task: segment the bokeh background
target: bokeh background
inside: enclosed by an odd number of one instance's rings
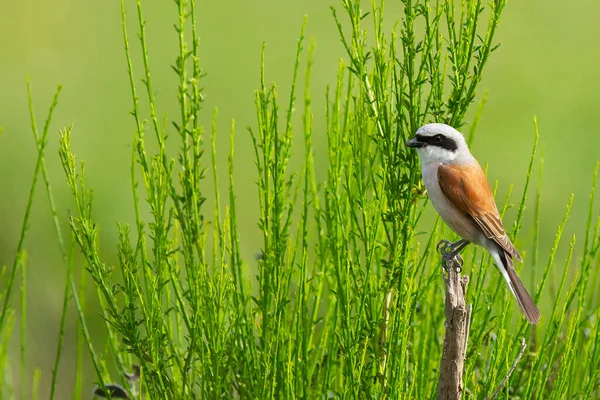
[[[116,222],[131,222],[133,212],[128,168],[134,127],[121,28],[119,1],[28,0],[0,2],[0,125],[3,129],[0,141],[0,265],[12,265],[36,157],[36,151],[30,127],[25,86],[26,76],[31,78],[38,124],[41,128],[57,83],[65,86],[52,124],[47,151],[47,163],[65,232],[69,195],[57,155],[58,129],[73,124],[73,146],[78,158],[86,161],[87,182],[95,192],[95,213],[101,230],[101,245],[107,262],[115,262]],[[600,85],[600,23],[600,3],[592,1],[572,2],[534,0],[508,2],[497,37],[502,47],[492,55],[480,86],[479,99],[486,90],[488,97],[472,150],[482,163],[489,163],[489,178],[499,181],[499,196],[503,196],[512,182],[515,186],[515,203],[522,190],[533,140],[532,116],[538,115],[542,146],[545,150],[541,248],[546,255],[571,193],[575,193],[575,203],[566,234],[584,232],[590,184],[595,163],[600,159],[598,117]],[[251,144],[245,127],[254,125],[254,91],[259,85],[260,51],[263,40],[267,46],[267,80],[277,82],[284,100],[287,96],[298,38],[304,15],[308,16],[307,38],[316,38],[312,91],[316,128],[316,161],[324,166],[326,150],[323,130],[325,86],[335,81],[338,60],[344,54],[329,6],[341,7],[335,0],[276,1],[272,0],[199,1],[197,8],[202,66],[207,75],[203,82],[206,100],[201,120],[208,129],[214,108],[218,107],[219,145],[223,160],[227,151],[230,120],[236,119],[237,187],[241,234],[249,259],[260,247],[256,224],[258,212]],[[34,365],[42,368],[42,394],[47,393],[58,331],[65,272],[59,253],[44,191],[39,185],[26,246],[28,257],[28,370],[31,377]],[[151,69],[160,113],[176,117],[176,77],[170,66],[176,58],[176,4],[168,1],[145,1]],[[64,399],[70,397],[73,375],[75,318],[70,318],[59,384]],[[141,72],[133,1],[126,0],[130,35],[137,78]],[[388,23],[399,17],[400,6],[394,3],[386,6]],[[529,202],[525,224],[525,236],[531,235],[533,207]],[[19,335],[14,334],[11,353],[16,361]],[[98,316],[91,313],[92,326],[100,328]]]

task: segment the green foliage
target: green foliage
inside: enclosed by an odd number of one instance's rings
[[[384,23],[384,2],[373,2],[366,13],[358,0],[345,0],[332,10],[346,54],[339,64],[336,85],[327,89],[325,114],[328,158],[325,169],[314,163],[313,112],[310,83],[313,43],[305,50],[305,21],[298,41],[289,100],[283,102],[266,77],[266,47],[262,51],[260,84],[255,97],[256,123],[249,128],[255,158],[262,247],[255,260],[243,259],[237,222],[241,203],[234,182],[235,124],[231,125],[227,175],[217,173],[216,109],[210,138],[198,121],[204,99],[193,1],[177,0],[178,55],[172,67],[178,78],[177,98],[180,112],[170,125],[160,120],[149,64],[149,50],[142,4],[136,1],[146,110],[140,103],[124,3],[121,14],[135,128],[130,172],[135,224],[118,226],[117,265],[109,265],[101,255],[93,209],[93,192],[86,186],[84,162],[78,163],[71,149],[71,127],[61,131],[60,158],[75,205],[70,218],[71,246],[64,243],[43,158],[49,122],[58,98],[57,91],[43,134],[39,138],[32,110],[32,126],[39,154],[19,247],[2,296],[5,303],[0,321],[0,341],[6,343],[14,325],[9,300],[19,267],[24,272],[23,240],[39,171],[43,176],[67,276],[57,352],[51,387],[51,399],[55,395],[68,305],[72,297],[79,316],[78,361],[86,345],[95,369],[96,395],[125,392],[132,398],[383,398],[434,398],[444,328],[442,279],[435,244],[444,234],[437,221],[432,228],[421,219],[427,205],[416,155],[403,144],[424,123],[434,121],[463,126],[490,54],[497,48],[494,37],[505,2],[494,0],[485,8],[480,1],[462,2],[458,11],[453,2],[403,1],[403,15],[388,33]],[[599,395],[600,349],[597,284],[600,219],[594,206],[597,169],[594,174],[584,248],[576,260],[574,236],[565,263],[555,259],[573,202],[571,197],[546,264],[536,285],[536,299],[544,304],[541,328],[532,328],[515,312],[515,305],[486,253],[471,247],[464,255],[472,280],[468,293],[474,309],[464,377],[467,398],[482,398],[498,387],[519,351],[520,338],[527,337],[528,351],[501,394],[526,398],[593,398]],[[538,134],[534,119],[535,142],[512,233],[519,247],[533,249],[524,259],[528,267],[542,263],[538,250],[542,156],[539,170],[533,240],[521,234],[525,206],[537,156]],[[90,276],[102,311],[107,344],[98,351],[87,327],[82,293]],[[78,288],[72,275],[74,246],[83,254],[87,271]],[[81,398],[82,376],[80,360],[74,397]],[[222,194],[218,178],[227,177],[228,191]],[[300,101],[299,77],[304,72],[304,85]],[[7,364],[6,351],[1,350],[0,365]],[[21,333],[25,331],[25,306],[22,310]],[[508,196],[501,214],[511,207]],[[301,168],[295,170],[295,159],[302,159]],[[293,117],[299,108],[303,118]],[[0,387],[0,395],[12,389]],[[551,294],[544,290],[550,280]]]

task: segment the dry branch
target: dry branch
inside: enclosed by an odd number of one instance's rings
[[[502,381],[498,387],[491,396],[486,397],[486,400],[492,400],[496,398],[501,390],[503,388],[514,371],[518,363],[522,357],[526,348],[525,338],[521,338],[521,348],[519,353],[513,364],[507,374]]]
[[[446,330],[443,352],[440,364],[440,375],[438,385],[438,400],[460,400],[464,389],[463,382],[463,367],[466,353],[472,307],[466,305],[466,291],[469,280],[468,276],[460,276],[461,266],[455,259],[446,260],[443,275],[446,288],[445,309],[446,320],[445,324]]]
[[[380,346],[382,353],[382,358],[380,368],[380,377],[382,382],[385,388],[385,377],[387,361],[387,351],[384,347],[387,342],[389,329],[389,317],[390,319],[389,310],[393,293],[393,289],[390,289],[386,296],[385,301],[383,312],[383,323],[380,329]]]

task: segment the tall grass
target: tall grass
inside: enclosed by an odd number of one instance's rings
[[[118,225],[117,266],[108,265],[99,252],[92,191],[86,186],[85,167],[71,151],[72,127],[60,133],[60,158],[75,206],[70,215],[71,243],[60,230],[44,159],[48,122],[40,139],[31,116],[39,154],[28,209],[41,169],[67,274],[57,354],[50,385],[51,398],[55,398],[68,303],[74,299],[80,321],[78,361],[85,345],[96,374],[88,377],[78,368],[75,398],[94,381],[96,396],[164,399],[233,397],[250,398],[434,398],[443,332],[443,286],[435,243],[448,232],[437,222],[432,226],[421,219],[428,206],[416,156],[403,145],[422,123],[437,121],[461,127],[473,103],[488,59],[497,46],[494,37],[505,4],[504,0],[460,2],[403,1],[403,13],[391,30],[385,29],[383,0],[364,11],[359,1],[345,0],[331,11],[346,53],[340,59],[336,83],[326,90],[326,110],[313,110],[310,83],[313,44],[305,40],[305,20],[298,39],[289,99],[282,100],[267,77],[268,51],[263,45],[260,77],[255,95],[256,121],[248,130],[253,143],[262,248],[255,260],[243,257],[240,244],[245,240],[238,227],[239,206],[235,182],[240,166],[234,163],[236,124],[231,124],[227,173],[217,172],[216,113],[209,133],[199,122],[204,97],[194,1],[178,0],[176,29],[178,55],[172,66],[179,83],[173,94],[179,105],[178,115],[162,119],[153,88],[142,3],[138,0],[135,19],[126,15],[124,0],[121,7],[124,46],[131,93],[134,128],[130,174],[135,223]],[[535,331],[521,318],[486,253],[471,247],[466,253],[466,269],[473,279],[467,295],[474,306],[465,371],[466,398],[483,398],[499,385],[520,350],[520,338],[525,337],[530,347],[500,394],[505,398],[593,398],[599,396],[600,349],[597,284],[600,221],[594,200],[598,167],[594,173],[583,250],[571,238],[567,260],[555,259],[574,199],[569,202],[549,255],[538,254],[542,157],[537,156],[538,132],[535,122],[531,157],[512,232],[518,247],[525,250],[525,268],[539,268],[533,279],[536,300],[544,305],[542,323]],[[77,293],[84,289],[73,280],[73,245],[81,252],[103,315],[106,346],[96,349],[86,325],[85,307]],[[7,366],[6,344],[14,326],[10,303],[18,269],[24,270],[24,249],[20,245],[2,293],[4,307],[0,322],[0,365]],[[524,211],[535,166],[539,162],[533,240],[522,234]],[[324,118],[326,123],[327,165],[315,164],[313,118]],[[130,21],[136,21],[142,58],[132,59]],[[545,288],[549,275],[556,272],[562,278],[552,299]],[[511,213],[510,192],[501,211]],[[21,397],[29,385],[21,372]],[[0,387],[0,393],[10,397],[13,387]],[[135,76],[135,63],[142,64],[143,76]],[[220,191],[219,180],[226,178],[228,191]],[[22,306],[21,333],[25,332],[25,310]],[[21,236],[25,239],[28,211]],[[297,170],[293,159],[304,160]],[[304,87],[297,86],[304,73]]]

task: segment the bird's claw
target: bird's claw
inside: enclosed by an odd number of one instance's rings
[[[452,244],[449,240],[443,239],[437,244],[436,248],[437,252],[438,252],[443,255],[446,253],[450,253],[452,250]]]
[[[453,260],[457,266],[456,270],[458,273],[462,272],[462,265],[465,263],[461,255],[457,253],[454,253],[454,248],[453,243],[443,238],[436,246],[436,250],[441,254],[442,258],[442,265],[444,269],[448,270],[448,261]]]

